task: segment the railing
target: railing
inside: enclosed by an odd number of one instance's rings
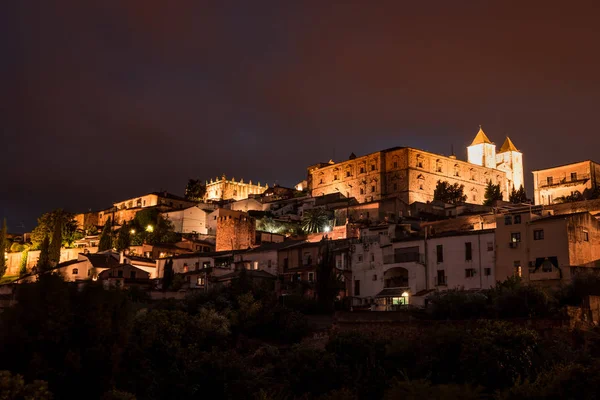
[[[579,174],[574,177],[565,177],[561,179],[555,179],[557,180],[552,179],[552,182],[544,181],[538,181],[538,187],[542,188],[547,187],[551,187],[569,184],[575,184],[581,182],[586,181],[590,179],[590,174]]]
[[[424,264],[424,254],[418,253],[404,253],[402,254],[396,254],[384,255],[383,260],[383,264],[409,263],[417,263]]]

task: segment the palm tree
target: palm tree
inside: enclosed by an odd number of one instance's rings
[[[302,219],[302,228],[305,232],[309,233],[316,232],[320,232],[325,230],[331,226],[331,218],[330,214],[327,210],[320,208],[314,208],[304,212]]]

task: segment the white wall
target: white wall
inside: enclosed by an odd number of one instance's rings
[[[208,234],[207,223],[207,217],[208,213],[206,211],[196,206],[186,209],[163,213],[162,216],[173,224],[174,231],[180,233],[191,233]]]

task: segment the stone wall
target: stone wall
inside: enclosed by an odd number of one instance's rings
[[[10,276],[13,275],[18,275],[23,254],[21,251],[17,253],[8,253],[7,270],[6,275]],[[79,248],[63,248],[61,251],[60,262],[63,262],[77,259],[79,254],[83,252],[83,249]],[[27,270],[29,270],[36,265],[40,252],[39,250],[32,250],[27,253]],[[96,253],[98,248],[96,247],[90,247],[85,249],[90,253]]]
[[[235,181],[235,177],[228,181],[224,175],[219,179],[218,177],[214,182],[211,178],[210,182],[206,182],[206,192],[204,197],[204,201],[221,200],[243,200],[254,194],[259,195],[263,193],[268,187],[269,185],[261,186],[260,182],[257,184],[252,184],[252,180],[245,184],[243,178],[239,181]]]
[[[243,250],[255,246],[256,234],[255,219],[242,212],[220,209],[217,221],[216,244],[216,251],[237,250]]]

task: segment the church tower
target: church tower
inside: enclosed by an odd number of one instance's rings
[[[477,165],[495,169],[497,164],[496,161],[496,147],[489,139],[480,126],[479,131],[470,146],[468,146],[468,162]]]
[[[497,169],[505,171],[507,173],[507,177],[512,186],[508,188],[509,192],[514,187],[515,191],[519,189],[521,185],[524,185],[524,178],[523,157],[522,153],[518,150],[509,137],[506,138],[496,157]]]

